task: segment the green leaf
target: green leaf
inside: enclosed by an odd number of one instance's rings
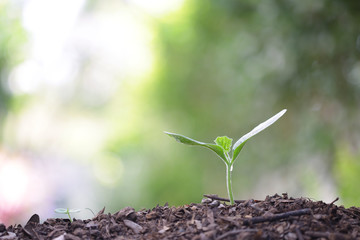
[[[83,209],[70,209],[69,212],[72,213],[76,213],[81,211]]]
[[[284,109],[278,113],[264,122],[255,127],[253,130],[243,136],[234,144],[233,149],[234,153],[233,151],[232,163],[233,163],[239,154],[241,150],[246,142],[248,140],[252,137],[265,129],[271,125],[275,122],[282,116],[284,115],[287,110],[285,109]]]
[[[216,153],[227,165],[228,163],[228,161],[225,154],[224,149],[220,146],[214,144],[206,143],[201,142],[190,138],[182,135],[168,132],[163,132],[166,134],[172,137],[177,141],[181,143],[189,145],[193,145],[202,146],[210,149]]]
[[[228,136],[221,136],[223,137],[218,137],[215,139],[215,143],[219,146],[223,148],[226,152],[229,152],[231,149],[232,143],[232,139],[227,137]]]
[[[68,209],[62,208],[58,208],[54,210],[56,213],[65,214],[68,212]]]
[[[243,147],[247,141],[247,140],[243,142],[238,146],[238,147],[233,150],[232,161],[231,159],[231,164],[233,164],[235,160],[238,156]]]
[[[55,212],[61,214],[76,213],[81,211],[81,209],[68,209],[62,208],[58,208],[54,210]]]

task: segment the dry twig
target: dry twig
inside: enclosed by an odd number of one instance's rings
[[[230,200],[226,198],[219,197],[216,195],[209,194],[205,194],[202,196],[215,200],[217,200],[226,202],[230,202]],[[235,203],[243,203],[249,200],[234,200]],[[261,202],[261,200],[252,200],[255,202]]]
[[[291,216],[299,216],[304,215],[311,214],[311,209],[307,208],[304,209],[296,210],[283,213],[276,214],[269,216],[265,216],[255,217],[248,219],[240,219],[242,220],[244,224],[252,224],[270,221],[274,221],[290,217]]]

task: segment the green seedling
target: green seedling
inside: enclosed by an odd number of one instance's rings
[[[72,222],[72,219],[71,214],[73,213],[77,213],[83,210],[81,209],[73,209],[65,208],[67,209],[63,208],[58,208],[54,210],[56,213],[63,214],[67,214],[69,218],[70,222]],[[92,212],[93,215],[95,216],[94,212],[89,208],[84,208]]]
[[[226,136],[218,137],[214,140],[216,144],[206,143],[201,142],[182,135],[168,132],[164,132],[168,135],[172,137],[177,141],[184,144],[191,145],[195,145],[204,147],[208,148],[213,151],[222,159],[226,166],[226,176],[227,190],[229,198],[231,204],[234,204],[234,201],[232,189],[231,175],[233,168],[234,163],[240,152],[244,146],[247,141],[252,137],[265,129],[277,121],[280,117],[284,115],[287,110],[284,109],[272,117],[257,126],[251,131],[243,136],[232,146],[232,139]]]
[[[81,211],[81,209],[73,209],[65,208],[67,209],[63,208],[59,208],[55,209],[55,212],[61,214],[67,214],[69,218],[70,222],[72,222],[72,218],[70,214],[73,213],[77,213]]]

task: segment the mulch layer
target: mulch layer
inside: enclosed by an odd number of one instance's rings
[[[35,213],[25,226],[17,225],[6,227],[0,223],[0,240],[19,239],[37,239],[68,240],[93,239],[115,239],[119,240],[128,239],[214,239],[218,240],[237,239],[285,239],[289,240],[318,239],[360,239],[360,208],[355,207],[347,208],[333,204],[337,199],[328,204],[321,201],[313,201],[307,198],[290,198],[285,194],[268,196],[264,200],[254,200],[238,201],[233,205],[226,205],[225,200],[214,195],[206,195],[201,204],[191,204],[179,207],[157,206],[152,209],[136,211],[132,207],[127,207],[114,214],[104,213],[105,208],[92,219],[84,220],[75,220],[71,222],[67,219],[48,219],[40,224],[39,216]]]

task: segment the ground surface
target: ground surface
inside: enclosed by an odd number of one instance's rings
[[[18,225],[6,227],[0,223],[0,240],[7,239],[53,239],[57,240],[100,239],[197,239],[224,239],[295,239],[360,239],[360,209],[354,207],[346,209],[333,203],[315,202],[305,198],[288,198],[286,194],[269,196],[264,200],[256,200],[238,201],[235,205],[229,206],[215,196],[203,200],[201,204],[192,204],[179,207],[159,206],[152,209],[135,212],[133,208],[127,207],[114,214],[105,214],[103,209],[94,219],[84,220],[74,220],[71,224],[68,219],[48,219],[40,224],[38,215],[34,214],[25,226]]]

